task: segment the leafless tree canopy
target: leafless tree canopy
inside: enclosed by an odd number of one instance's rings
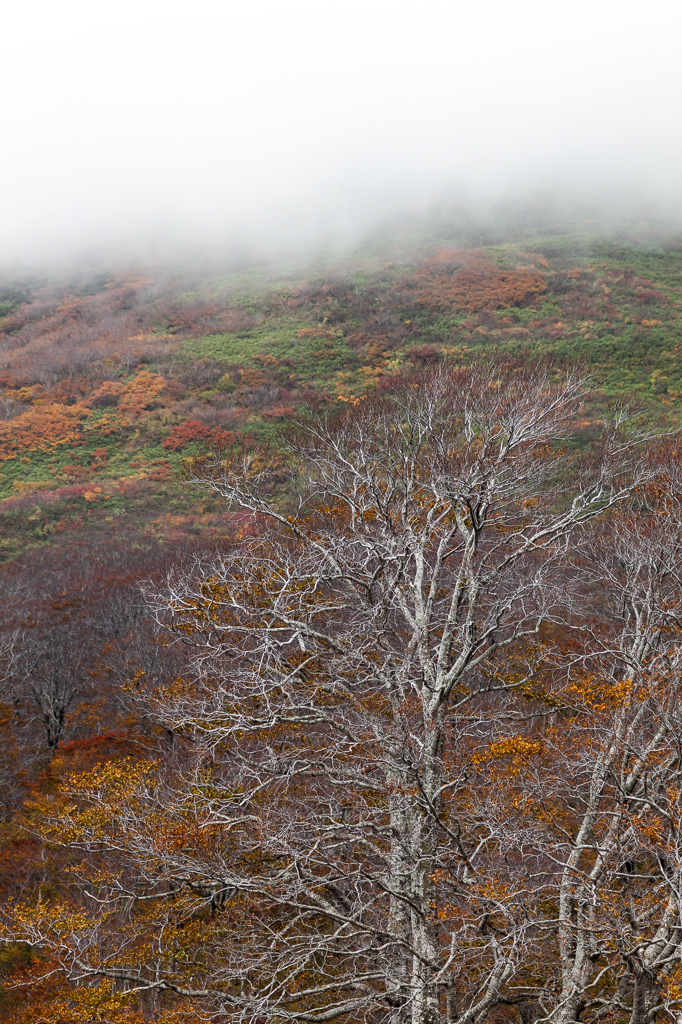
[[[11,934],[51,949],[71,979],[113,978],[129,991],[186,996],[211,1020],[427,1024],[483,1022],[494,1012],[525,1022],[677,1020],[682,1010],[679,638],[682,466],[677,445],[636,435],[621,414],[605,426],[600,442],[580,458],[564,445],[587,385],[577,374],[559,378],[542,365],[515,372],[493,364],[431,369],[335,419],[314,415],[296,425],[274,449],[242,446],[194,460],[190,474],[218,492],[241,517],[245,535],[228,556],[176,569],[146,596],[169,639],[192,650],[191,674],[132,693],[173,740],[167,761],[101,769],[72,781],[70,806],[45,825],[45,837],[117,868],[106,871],[82,868],[82,889],[92,913],[78,924],[15,908]],[[288,511],[269,497],[273,476],[287,477],[294,500]]]

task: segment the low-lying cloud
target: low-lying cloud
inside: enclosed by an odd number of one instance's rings
[[[679,116],[682,87],[678,69],[682,8],[669,2],[596,0],[561,4],[503,0],[345,3],[208,0],[105,4],[29,2],[6,12],[2,79],[4,152],[0,165],[2,262],[48,260],[85,254],[161,252],[188,246],[293,248],[354,241],[390,216],[421,216],[439,202],[479,209],[496,201],[542,194],[602,205],[647,206],[675,215],[682,206],[682,133]]]

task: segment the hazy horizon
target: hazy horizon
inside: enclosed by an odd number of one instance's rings
[[[257,3],[148,3],[97,7],[73,0],[58,7],[39,0],[7,12],[9,46],[2,66],[6,150],[0,172],[4,201],[0,229],[0,266],[169,255],[192,250],[216,253],[313,251],[319,247],[354,245],[389,224],[438,216],[437,211],[452,207],[461,218],[485,218],[496,206],[545,202],[549,208],[591,209],[604,220],[649,215],[676,223],[682,214],[682,139],[678,110],[682,89],[677,68],[682,10],[666,3],[601,2],[549,5],[538,2],[430,2],[420,5],[352,2],[339,9],[296,0],[286,7],[267,0]]]

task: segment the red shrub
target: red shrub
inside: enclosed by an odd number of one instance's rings
[[[189,444],[199,441],[209,441],[213,435],[213,431],[200,421],[196,420],[188,420],[174,427],[163,442],[162,447],[167,450],[179,451]]]
[[[162,447],[167,450],[180,451],[187,445],[199,441],[222,448],[234,443],[240,435],[220,427],[212,428],[197,420],[188,420],[173,428],[168,436],[163,442]]]

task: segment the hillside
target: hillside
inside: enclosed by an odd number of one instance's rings
[[[598,436],[605,404],[626,394],[649,418],[677,426],[682,402],[682,241],[676,238],[596,238],[547,231],[510,240],[430,237],[386,243],[317,266],[255,267],[227,273],[149,268],[57,279],[7,278],[0,283],[0,572],[4,599],[0,608],[0,885],[5,903],[37,896],[69,922],[83,902],[80,855],[49,838],[53,813],[68,813],[72,772],[93,772],[98,795],[115,818],[119,789],[163,764],[171,774],[194,757],[192,743],[157,711],[158,701],[179,698],[192,674],[191,652],[154,622],[140,592],[140,581],[164,594],[175,573],[192,580],[214,555],[237,550],[241,525],[209,491],[186,482],[182,460],[233,441],[275,439],[281,426],[308,406],[362,411],[364,399],[443,359],[460,367],[492,355],[506,363],[511,389],[537,355],[554,359],[557,381],[564,370],[584,362],[596,386],[590,401],[571,409],[572,445],[581,450]],[[73,990],[59,975],[62,953],[37,952],[43,941],[9,943],[0,955],[0,1022],[124,1022],[196,1020],[172,1000],[133,1004],[99,981]],[[597,596],[587,610],[604,630],[612,626]],[[197,912],[197,928],[220,918],[213,903]],[[551,689],[554,670],[541,664],[538,677]],[[574,639],[560,636],[559,643],[572,655]],[[138,942],[139,909],[129,941]],[[505,671],[518,672],[514,653]],[[167,826],[171,847],[177,822]],[[194,592],[185,607],[197,610]],[[330,518],[319,529],[336,530]]]
[[[482,353],[501,350],[512,360],[550,354],[560,367],[584,360],[602,397],[627,391],[676,422],[682,391],[682,360],[679,343],[682,313],[682,242],[592,241],[557,235],[472,249],[431,242],[406,251],[404,245],[363,252],[321,272],[312,268],[280,274],[258,268],[221,278],[137,271],[58,281],[6,280],[0,290],[0,517],[4,561],[27,549],[99,538],[154,538],[163,542],[220,532],[221,509],[204,494],[193,493],[179,480],[182,459],[207,445],[228,441],[237,433],[267,437],[311,397],[339,408],[382,386],[388,378],[445,357],[463,362]]]

